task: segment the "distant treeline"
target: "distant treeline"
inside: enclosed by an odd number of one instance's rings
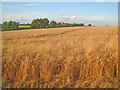
[[[84,26],[84,24],[83,23],[77,24],[76,23],[72,24],[61,22],[57,23],[56,21],[51,21],[51,22],[46,18],[42,18],[38,19],[34,19],[31,24],[27,23],[28,24],[19,24],[19,22],[11,21],[7,22],[3,22],[2,26],[2,30],[14,30],[21,29],[25,29],[32,28],[30,29],[35,28],[48,28],[61,27],[69,27],[80,26]],[[91,24],[87,25],[90,26],[91,26]]]
[[[18,29],[19,25],[19,23],[14,21],[10,21],[8,22],[3,22],[2,27],[3,30],[11,30]]]

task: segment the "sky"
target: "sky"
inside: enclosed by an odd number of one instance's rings
[[[3,2],[119,2],[119,0],[0,0]]]
[[[118,23],[118,2],[102,2],[102,0],[99,0],[99,2],[5,2],[5,0],[2,3],[2,22],[7,21],[16,21],[22,23],[32,23],[30,22],[34,19],[41,18],[47,18],[51,21],[54,20],[58,22],[73,23],[82,23],[86,24],[86,25],[90,23],[93,25],[99,26],[110,25],[117,25]]]

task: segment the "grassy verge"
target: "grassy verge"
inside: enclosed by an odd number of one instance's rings
[[[30,28],[30,26],[19,26],[19,28]]]

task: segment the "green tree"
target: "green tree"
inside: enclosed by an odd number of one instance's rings
[[[43,20],[43,24],[41,24],[45,27],[49,25],[49,20],[46,18],[41,19]]]
[[[7,23],[8,22],[3,22],[2,27],[3,30],[9,30],[18,29],[19,23],[14,21],[10,21]]]
[[[75,23],[71,26],[76,26],[76,23]]]
[[[50,27],[56,27],[56,23],[57,24],[55,21],[51,21],[50,23]]]
[[[12,21],[9,21],[7,25],[7,30],[11,30],[12,29],[11,25],[12,27]]]
[[[30,23],[27,23],[26,26],[30,26]]]
[[[40,28],[40,19],[36,19],[36,28]]]
[[[11,29],[18,29],[18,25],[19,26],[17,22],[12,22]]]
[[[61,25],[60,21],[58,24],[59,25]]]
[[[7,22],[3,22],[2,27],[3,30],[7,30]]]
[[[34,19],[31,24],[31,28],[43,28],[47,26],[48,26],[49,21],[48,20],[47,18],[42,19],[42,18],[38,19]]]
[[[82,23],[78,24],[81,26],[84,26],[84,24]]]
[[[38,20],[34,19],[31,24],[31,28],[37,28],[37,21]]]
[[[93,26],[90,24],[88,24],[88,26]]]
[[[45,27],[44,24],[42,17],[41,19],[40,17],[39,22],[40,28],[44,28]]]

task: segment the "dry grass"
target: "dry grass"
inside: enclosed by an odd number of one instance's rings
[[[90,27],[73,27],[48,29],[36,30],[31,30],[11,31],[3,32],[3,39],[2,44],[3,42],[2,53],[2,60],[3,68],[2,66],[3,80],[3,87],[35,87],[40,88],[45,87],[50,88],[57,87],[61,88],[66,87],[75,88],[73,87],[80,88],[78,87],[85,88],[89,87],[92,88],[98,88],[96,87],[103,88],[114,88],[118,87],[118,30],[117,26],[92,26]]]

